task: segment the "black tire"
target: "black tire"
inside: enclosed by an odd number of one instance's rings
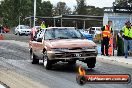
[[[52,64],[53,64],[51,60],[50,61],[47,55],[47,52],[45,52],[43,58],[43,64],[45,68],[45,69],[50,70],[52,68]]]
[[[69,61],[68,64],[73,65],[77,64],[76,63],[76,59],[75,61]]]
[[[88,68],[90,68],[91,69],[95,67],[96,62],[96,58],[90,58],[92,59],[88,59],[84,62],[87,63]]]
[[[30,59],[32,64],[39,64],[39,59],[37,59],[33,52],[30,52]]]
[[[17,35],[16,31],[14,34]]]
[[[18,33],[20,37],[21,35],[22,37],[22,34]]]
[[[25,34],[27,36],[30,34]]]
[[[87,81],[86,77],[78,75],[77,74],[76,80],[79,85],[84,85]]]

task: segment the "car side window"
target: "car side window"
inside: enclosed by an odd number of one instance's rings
[[[36,37],[37,37],[37,39],[41,38],[42,40],[44,33],[44,31],[42,30],[40,31],[39,32]]]
[[[49,30],[47,29],[44,35],[46,37],[43,39],[47,40],[50,39],[54,39],[55,37],[55,31],[52,29]]]
[[[20,29],[23,29],[22,25],[21,27],[20,25]]]
[[[37,41],[38,37],[39,39],[40,32],[40,31],[36,33],[33,39],[35,40],[33,41]]]

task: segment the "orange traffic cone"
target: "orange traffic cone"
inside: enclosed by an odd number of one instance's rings
[[[112,56],[113,54],[113,37],[111,37],[109,42],[109,46],[108,51],[109,56]],[[105,45],[104,47],[104,55],[105,53]]]
[[[110,44],[109,49],[108,51],[110,56],[114,55],[113,54],[113,37],[111,37],[109,43]]]

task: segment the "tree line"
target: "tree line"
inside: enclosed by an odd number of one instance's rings
[[[19,21],[18,19],[20,18],[21,19],[21,23],[24,24],[29,24],[29,20],[27,20],[24,18],[31,16],[33,16],[34,0],[2,0],[0,3],[0,24],[6,25],[10,27],[14,27],[18,25]],[[65,14],[71,14],[84,15],[88,15],[103,16],[104,12],[103,14],[103,8],[98,8],[94,6],[89,6],[86,4],[86,0],[76,0],[78,5],[74,6],[74,10],[72,11],[70,7],[69,8],[65,2],[59,2],[55,5],[54,5],[49,1],[43,1],[42,3],[42,0],[37,0],[37,11],[36,15],[38,16],[45,17],[51,17],[60,15]],[[89,26],[93,24],[94,23],[88,22],[90,23],[86,23],[88,26],[89,24]],[[50,22],[48,23],[53,23],[51,22]],[[97,23],[96,21],[95,23]]]
[[[115,2],[113,3],[115,6],[124,7],[132,7],[132,0],[115,0]]]

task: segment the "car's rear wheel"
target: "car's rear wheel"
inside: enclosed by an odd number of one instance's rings
[[[14,34],[17,35],[16,31]]]
[[[50,60],[49,59],[47,55],[47,52],[45,52],[43,58],[43,64],[46,69],[49,70],[52,68],[52,61]]]
[[[30,59],[32,64],[39,64],[39,59],[37,59],[37,58],[32,51],[30,54]]]
[[[21,36],[23,35],[19,32],[18,31],[19,36]]]
[[[96,58],[92,58],[88,59],[84,62],[87,63],[88,68],[90,68],[91,69],[95,67],[96,62]]]

